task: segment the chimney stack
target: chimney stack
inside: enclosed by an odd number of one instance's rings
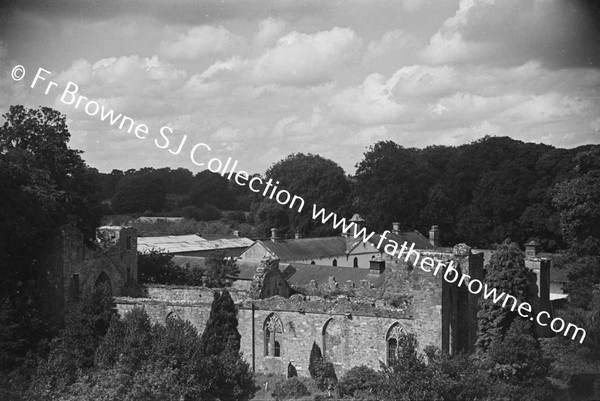
[[[385,268],[385,260],[378,260],[374,259],[369,261],[369,272],[372,274],[381,274],[384,272]]]
[[[440,233],[437,225],[433,225],[429,233],[429,243],[435,247],[439,247],[440,246],[439,235]]]
[[[393,222],[392,225],[392,233],[395,234],[399,234],[400,232],[400,223],[398,222]]]
[[[233,234],[235,237],[239,237],[239,230],[233,230]]]
[[[272,242],[276,242],[278,238],[278,232],[277,228],[271,228],[271,240]]]
[[[296,232],[295,235],[295,239],[299,239],[302,238],[302,234],[300,232]]]
[[[531,258],[536,257],[537,253],[539,253],[541,248],[541,244],[534,240],[531,241],[525,244],[526,253],[526,257]]]

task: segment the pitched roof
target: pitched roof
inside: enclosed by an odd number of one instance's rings
[[[394,240],[400,247],[406,241],[409,248],[414,242],[415,246],[415,249],[436,249],[429,241],[425,236],[416,231],[410,232],[399,232],[398,234],[390,233],[386,234],[381,246],[378,249],[383,252],[387,244],[391,244],[390,240]],[[381,234],[376,234],[372,237],[370,242],[376,246],[380,243]]]
[[[138,237],[137,248],[140,253],[148,253],[152,250],[160,250],[166,253],[188,252],[199,251],[206,251],[233,248],[246,248],[253,244],[252,240],[242,237],[208,240],[197,235],[180,235],[176,236],[148,237]]]
[[[269,241],[257,241],[261,244],[270,252],[282,261],[304,260],[345,255],[348,249],[348,240],[340,236],[334,237],[308,238],[280,240],[275,242]]]
[[[291,263],[282,273],[288,282],[292,285],[303,287],[307,286],[312,279],[319,283],[326,283],[330,277],[334,277],[340,287],[346,284],[347,280],[352,280],[355,286],[359,286],[362,279],[370,281],[376,289],[384,283],[386,271],[384,270],[382,274],[372,274],[369,269],[344,267],[324,266],[307,264]]]

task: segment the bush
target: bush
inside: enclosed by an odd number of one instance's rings
[[[287,372],[287,376],[288,378],[297,377],[297,371],[293,364],[290,362],[288,363]]]
[[[327,390],[330,386],[333,387],[337,384],[337,378],[334,367],[333,363],[321,360],[315,364],[315,372],[316,376],[314,379],[317,385],[320,390]]]
[[[377,388],[381,379],[379,374],[373,369],[363,365],[361,366],[356,366],[352,368],[343,376],[338,385],[339,394],[342,398],[346,396],[354,397],[358,391],[367,392],[375,391]]]
[[[300,398],[304,396],[309,394],[307,388],[297,377],[293,377],[282,383],[277,384],[274,391],[272,395],[276,400],[295,399]]]

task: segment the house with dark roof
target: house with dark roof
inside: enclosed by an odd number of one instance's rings
[[[362,236],[355,238],[346,232],[340,236],[330,237],[283,239],[278,237],[276,229],[272,229],[272,235],[270,240],[261,240],[257,241],[239,256],[239,260],[250,262],[260,262],[264,257],[277,259],[282,263],[295,263],[328,266],[355,267],[369,269],[371,261],[390,257],[385,251],[387,245],[395,242],[401,246],[405,241],[409,247],[414,243],[417,250],[430,250],[437,247],[437,227],[432,228],[429,239],[416,231],[402,233],[399,229],[399,223],[393,223],[392,230],[381,234],[375,234],[366,242],[362,241]],[[351,221],[363,222],[360,216],[355,215]]]

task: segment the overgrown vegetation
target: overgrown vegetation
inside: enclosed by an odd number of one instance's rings
[[[114,313],[111,294],[101,287],[88,294],[67,314],[65,329],[47,346],[47,351],[32,355],[19,371],[14,372],[0,396],[1,399],[46,400],[50,399],[71,400],[166,400],[170,399],[199,400],[251,399],[256,389],[251,371],[239,352],[239,337],[235,307],[228,293],[216,293],[210,320],[201,336],[190,323],[173,316],[169,317],[164,325],[152,323],[144,310],[136,308],[120,317]]]

